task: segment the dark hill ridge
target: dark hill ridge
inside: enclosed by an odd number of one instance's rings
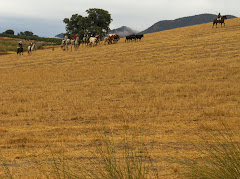
[[[110,33],[107,34],[112,34],[116,33],[117,34],[121,36],[119,37],[124,37],[129,35],[138,33],[138,31],[134,30],[131,29],[131,28],[124,26],[121,27],[116,29],[114,29],[108,32]]]
[[[59,34],[55,36],[57,38],[64,39],[64,34],[62,33]]]
[[[211,14],[202,14],[198,15],[192,16],[180,18],[173,20],[166,20],[160,21],[156,23],[147,29],[139,33],[140,34],[144,34],[156,32],[172,29],[182,27],[194,25],[206,23],[212,22],[215,18],[216,20],[217,15]],[[227,16],[228,19],[237,18],[236,16],[228,15]]]

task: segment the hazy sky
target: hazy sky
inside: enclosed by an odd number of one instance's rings
[[[0,33],[8,29],[13,29],[16,33],[27,30],[31,31],[35,34],[41,36],[54,36],[62,32],[65,32],[65,24],[62,22],[64,18],[70,18],[72,14],[79,14],[84,16],[88,16],[85,11],[90,8],[100,8],[108,11],[112,16],[113,21],[110,26],[111,29],[118,28],[124,25],[136,30],[140,31],[144,30],[160,20],[171,20],[182,17],[195,15],[205,13],[217,14],[219,11],[221,14],[234,15],[240,18],[240,0],[161,0],[84,0],[86,1],[80,0],[0,0]]]

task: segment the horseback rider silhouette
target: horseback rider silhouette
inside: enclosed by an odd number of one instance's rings
[[[217,21],[218,19],[220,22],[222,15],[221,17],[220,11],[217,17]]]
[[[19,41],[19,45],[18,43],[19,48],[22,48],[23,44],[22,45],[22,41]]]
[[[87,45],[89,42],[89,36],[87,32],[85,32],[83,38],[83,44]]]
[[[18,53],[20,56],[21,52],[23,56],[23,46],[22,41],[19,41],[17,49],[17,55]]]
[[[32,48],[33,44],[32,40],[29,44],[30,48]]]

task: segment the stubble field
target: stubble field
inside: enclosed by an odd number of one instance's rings
[[[14,54],[0,56],[0,156],[3,162],[8,166],[14,177],[31,178],[44,176],[32,166],[36,161],[41,163],[48,161],[51,151],[61,154],[63,149],[65,155],[84,162],[95,149],[95,144],[98,140],[98,131],[105,127],[107,131],[112,131],[117,146],[121,146],[123,136],[132,136],[134,140],[139,137],[151,153],[154,162],[159,170],[160,178],[178,177],[176,173],[178,166],[173,161],[177,158],[186,157],[197,160],[199,154],[192,144],[197,144],[201,142],[200,138],[209,139],[206,130],[216,130],[216,126],[221,130],[220,121],[226,122],[239,140],[240,98],[240,19],[226,20],[226,27],[213,28],[211,23],[144,35],[143,41],[127,43],[122,38],[117,44],[107,45],[100,44],[96,47],[81,47],[76,51],[63,51],[58,46],[54,51],[50,49],[34,51],[31,55],[18,56]],[[0,177],[5,174],[0,170]],[[120,153],[123,148],[119,147]],[[165,174],[174,174],[169,176]]]

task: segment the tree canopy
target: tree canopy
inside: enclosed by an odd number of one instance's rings
[[[7,30],[3,33],[10,34],[14,35],[14,31],[10,29],[8,30]]]
[[[33,32],[29,31],[24,31],[26,32],[22,32],[18,33],[18,35],[25,36],[33,36],[35,34]]]
[[[110,30],[109,26],[111,22],[112,21],[111,16],[106,10],[94,8],[93,8],[86,10],[86,11],[88,15],[87,17],[83,17],[83,16],[78,14],[74,14],[70,17],[72,18],[66,18],[62,21],[66,24],[66,30],[69,35],[77,34],[81,37],[83,37],[83,35],[86,31],[89,34],[95,35],[101,33],[104,35]]]

